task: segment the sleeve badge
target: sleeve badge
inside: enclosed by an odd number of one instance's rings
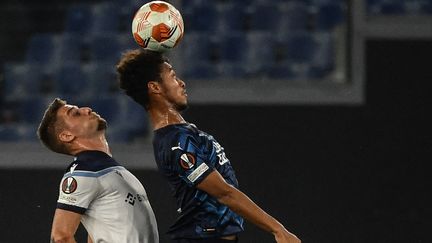
[[[68,177],[63,180],[61,188],[64,193],[66,194],[70,194],[76,191],[77,187],[77,181],[72,177]]]
[[[180,163],[181,167],[187,170],[193,168],[196,162],[196,160],[194,156],[190,153],[185,153],[180,156]]]

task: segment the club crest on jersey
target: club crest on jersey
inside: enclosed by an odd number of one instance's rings
[[[196,160],[194,156],[192,154],[188,153],[185,153],[180,156],[180,164],[182,168],[187,169],[192,169],[195,164]]]
[[[62,185],[62,191],[66,194],[70,194],[77,190],[77,181],[72,177],[67,177],[67,178],[63,180]]]

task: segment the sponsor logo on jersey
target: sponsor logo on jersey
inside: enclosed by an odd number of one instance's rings
[[[67,177],[67,178],[63,180],[62,185],[62,191],[66,194],[70,194],[76,191],[77,187],[77,181],[72,177]]]
[[[72,174],[77,166],[79,165],[75,163],[76,164],[73,164],[70,168],[70,173]]]
[[[195,164],[196,160],[194,156],[192,154],[188,153],[185,153],[180,156],[180,163],[181,167],[188,170],[189,169],[193,168],[193,167]]]
[[[216,154],[219,159],[219,164],[222,165],[228,162],[230,162],[229,161],[225,154],[224,149],[218,142],[214,141],[213,140],[213,145],[215,149]]]
[[[70,196],[62,195],[61,194],[59,198],[64,201],[67,201],[68,203],[75,204],[77,202],[77,198]]]
[[[121,177],[123,178],[123,176],[118,170],[114,170],[114,174],[115,173]]]
[[[180,143],[179,141],[178,146],[175,146],[171,147],[171,150],[174,151],[178,149],[178,150],[182,150],[181,145],[180,147]]]

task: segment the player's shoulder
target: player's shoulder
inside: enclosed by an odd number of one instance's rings
[[[64,175],[70,174],[97,177],[107,173],[115,168],[123,167],[116,162],[113,158],[106,154],[102,152],[98,151],[86,151],[79,154],[75,157],[73,161],[67,168]]]
[[[161,128],[156,130],[155,133],[155,138],[160,139],[170,139],[177,140],[182,137],[199,136],[198,130],[194,124],[188,123],[183,123],[179,124],[172,124]]]

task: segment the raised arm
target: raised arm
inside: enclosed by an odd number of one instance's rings
[[[74,236],[80,223],[81,215],[77,213],[61,209],[56,209],[53,222],[51,234],[51,243],[76,243]]]
[[[221,203],[227,206],[232,210],[250,222],[262,229],[273,234],[277,243],[299,243],[301,242],[295,235],[291,233],[279,222],[274,218],[268,214],[257,205],[246,195],[234,187],[228,184],[218,172],[214,170],[201,182],[197,186],[197,188],[208,193],[210,195],[214,197]]]

